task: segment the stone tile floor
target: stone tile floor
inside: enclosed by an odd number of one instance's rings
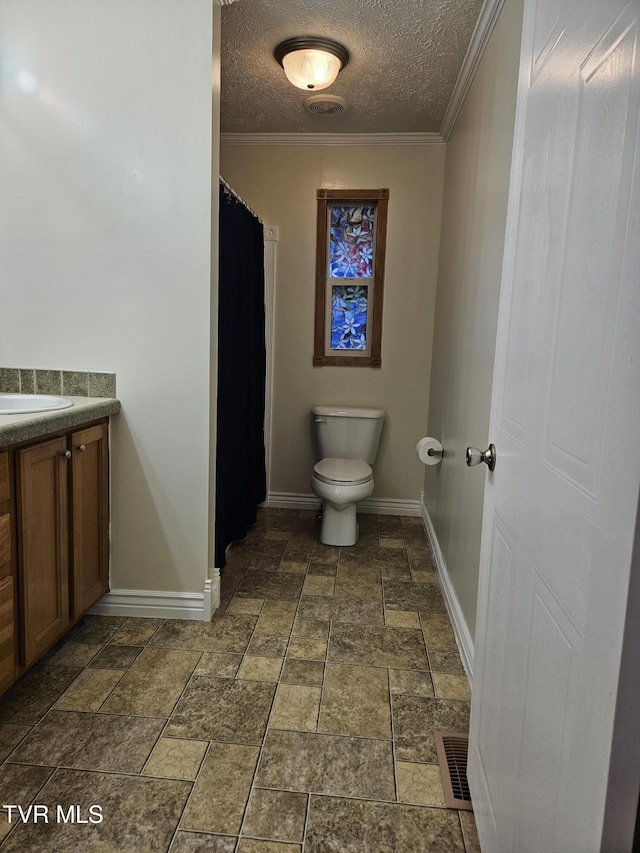
[[[86,617],[0,700],[0,792],[2,804],[47,805],[49,822],[9,822],[0,810],[0,849],[12,853],[82,851],[129,853],[339,853],[479,852],[473,814],[444,808],[432,729],[467,730],[470,695],[420,519],[362,515],[360,540],[354,548],[326,547],[317,540],[318,523],[313,512],[263,509],[247,538],[230,549],[222,583],[223,604],[211,623],[138,618]],[[56,806],[78,805],[86,822],[92,805],[101,806],[102,823],[56,822]]]

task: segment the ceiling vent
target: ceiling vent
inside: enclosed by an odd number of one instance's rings
[[[346,111],[349,105],[345,99],[339,96],[327,94],[316,94],[305,99],[304,104],[305,108],[310,112],[317,115],[337,115]]]

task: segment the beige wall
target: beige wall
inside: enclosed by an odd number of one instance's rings
[[[444,162],[444,146],[221,146],[221,173],[261,216],[265,224],[278,226],[272,450],[270,491],[310,494],[309,482],[313,463],[310,433],[310,407],[316,403],[383,407],[387,413],[379,455],[374,468],[375,498],[417,500],[422,489],[423,469],[414,451],[417,440],[426,433]],[[314,317],[316,214],[316,188],[365,188],[390,187],[381,369],[312,366]]]
[[[475,631],[477,591],[485,468],[467,469],[464,452],[468,445],[487,448],[492,377],[514,119],[523,0],[506,1],[448,144],[447,153],[429,414],[429,433],[444,442],[446,454],[441,465],[426,469],[424,482],[425,500],[471,637]]]
[[[0,126],[0,256],[2,260],[2,309],[0,313],[0,365],[115,372],[123,412],[112,420],[112,588],[203,592],[208,560],[212,90],[212,3],[208,0],[177,4],[172,0],[56,0],[3,0],[0,9],[0,54],[7,63],[0,82],[3,117]]]

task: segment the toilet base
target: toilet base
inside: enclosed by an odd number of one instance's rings
[[[322,506],[322,518],[319,536],[320,541],[325,545],[338,546],[351,546],[356,544],[358,537],[358,529],[356,509],[356,505],[354,504],[339,510],[333,507],[325,501]]]

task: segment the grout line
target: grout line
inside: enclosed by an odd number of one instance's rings
[[[287,638],[283,662],[268,717],[262,742],[250,788],[249,795],[246,802],[237,843],[239,846],[240,840],[243,835],[245,825],[248,812],[248,807],[254,792],[258,786],[256,783],[257,776],[265,746],[279,691],[279,688],[286,663],[288,659],[288,653],[291,643],[294,638],[294,629],[299,616],[302,596],[302,590],[304,586],[304,581],[308,575],[311,563],[311,554],[317,538],[317,531],[311,548],[303,581],[300,592],[298,596],[295,610]],[[295,792],[298,793],[306,793],[307,799],[307,805],[303,835],[302,848],[304,851],[304,846],[306,834],[306,825],[309,806],[310,796],[308,792]],[[318,721],[319,719],[320,706],[318,709]],[[290,536],[288,542],[292,541]],[[284,553],[281,561],[284,557]]]
[[[28,736],[34,729],[36,725],[30,725],[29,727],[29,731],[25,733],[13,747],[8,755],[0,763],[0,767],[1,767],[8,763],[20,763],[18,762],[11,762],[11,758],[14,752],[21,746],[24,741]],[[9,723],[5,725],[28,725],[28,724]]]
[[[397,766],[396,743],[394,719],[394,713],[393,698],[391,690],[391,667],[387,668],[387,680],[389,695],[390,719],[391,724],[392,746],[392,759],[395,797],[396,801],[399,801],[399,790],[397,774]],[[380,572],[381,577],[382,599],[383,619],[386,628],[386,605],[385,586],[381,567]],[[406,545],[404,552],[407,557]]]
[[[184,696],[194,677],[195,672],[202,659],[204,652],[201,652],[199,657],[192,671],[174,705],[171,711],[167,717],[163,726],[143,766],[141,773],[143,772],[150,758],[153,751],[157,745],[161,738],[165,737],[165,732],[170,722],[171,718],[177,707],[180,701]],[[202,740],[207,740],[206,738],[202,738]]]
[[[67,765],[63,764],[59,765],[43,764],[35,762],[19,762],[6,762],[12,765],[19,766],[52,767],[56,770],[70,770],[75,772],[84,773],[125,776],[137,779],[144,778],[156,779],[157,778],[167,778],[175,781],[184,782],[188,784],[193,784],[192,780],[183,779],[171,777],[142,776],[142,772],[138,772],[119,770],[80,767],[76,765]]]
[[[46,786],[57,773],[59,768],[55,767],[50,775],[34,794],[33,798],[29,802],[30,805],[36,802],[36,798],[40,795]],[[22,824],[22,820],[20,823],[17,822],[0,842],[0,847],[4,846],[6,839],[10,837],[13,834],[16,827]],[[42,765],[45,766],[52,766],[50,765]]]
[[[195,780],[171,777],[144,776],[140,773],[129,771],[88,768],[66,765],[55,766],[30,762],[6,762],[13,766],[22,766],[45,767],[53,768],[54,772],[58,770],[70,770],[75,772],[129,777],[135,779],[167,779],[180,782],[194,786],[213,744],[226,742],[210,740],[199,770]],[[275,787],[264,784],[255,784],[251,788],[273,791],[281,791],[287,793],[294,793],[333,798],[346,799],[355,801],[376,802],[386,804],[397,804],[396,800],[388,800],[380,798],[359,796],[350,794],[319,791],[315,790],[309,791],[283,786]],[[235,833],[212,832],[208,830],[186,830],[184,831],[202,832],[206,834],[235,835]],[[414,762],[409,762],[423,766],[438,767],[438,764]],[[446,808],[441,806],[430,806],[426,808]],[[240,744],[244,746],[257,746],[254,744]]]
[[[429,666],[429,677],[433,693],[433,697],[437,698],[436,694],[435,683],[433,676],[433,672],[431,666],[431,660],[429,652],[429,645],[427,642],[426,635],[424,629],[424,624],[425,618],[422,613],[418,611],[419,618],[422,629],[423,640],[427,654],[427,658]]]
[[[394,719],[393,704],[391,690],[391,672],[389,667],[388,672],[388,682],[389,698],[390,716],[392,739],[392,757],[394,780],[394,787],[396,799],[399,803],[399,791],[397,767],[396,742]]]
[[[196,787],[196,783],[211,747],[211,741],[209,741],[195,778],[191,783],[191,789],[179,816],[168,846],[167,849],[169,852],[180,829],[180,824],[189,805]]]
[[[250,801],[256,788],[256,780],[265,746],[266,741],[269,731],[269,725],[273,715],[279,688],[280,682],[286,659],[286,655],[291,639],[300,604],[301,594],[300,593],[294,615],[289,632],[281,669],[278,681],[276,682],[271,704],[259,750],[258,756],[254,770],[248,796],[244,808],[238,836],[238,844],[244,830]],[[252,639],[255,633],[255,625],[253,630]],[[269,525],[269,530],[272,525]],[[283,557],[281,557],[281,563]]]
[[[458,817],[458,821],[463,842],[464,850],[468,851],[464,829],[463,823],[462,822],[460,810],[459,809],[457,813]]]
[[[237,839],[237,835],[233,833],[223,832],[211,832],[206,830],[192,829],[185,829],[183,828],[179,831],[192,835],[197,835],[210,837],[210,836],[225,838],[230,838]]]
[[[305,812],[305,817],[303,829],[303,834],[302,841],[301,845],[302,853],[305,851],[309,821],[311,801],[311,793],[307,793],[307,804]]]
[[[180,831],[180,825],[195,790],[196,785],[211,749],[212,740],[209,738],[199,738],[203,740],[209,740],[203,757],[197,772],[196,777],[193,781],[191,791],[178,820],[169,847],[169,851],[177,835],[178,831]],[[258,621],[264,609],[266,599],[264,599],[258,615],[252,629],[251,634],[245,647],[243,653],[236,652],[232,654],[241,654],[241,660],[237,670],[233,678],[227,680],[236,680],[238,671],[239,671],[247,654],[247,651],[255,634]],[[190,685],[195,676],[195,672],[205,653],[204,651],[203,651],[196,666],[193,671],[180,697],[184,696],[188,685]],[[232,596],[231,601],[233,599],[237,590],[240,586],[246,575],[249,570],[248,564],[245,568]],[[169,718],[159,737],[163,736],[169,723],[170,718]],[[249,798],[247,798],[247,802],[245,804],[245,808],[240,830],[245,816]],[[224,614],[219,614],[222,616],[227,615],[225,606]],[[254,770],[254,777],[258,765],[256,762],[256,770]],[[234,850],[238,842],[237,837],[235,846],[234,844]],[[235,614],[227,614],[232,616]],[[241,744],[246,746],[249,744]]]
[[[424,617],[422,612],[418,609],[418,615],[421,627],[422,639],[423,644],[427,661],[429,668],[430,673],[431,671],[431,662],[429,657],[429,653],[428,646],[424,629]]]
[[[327,671],[329,664],[329,653],[333,621],[329,619],[329,629],[327,635],[325,657],[323,664],[322,683],[320,687],[321,692],[316,727],[316,733],[321,733],[319,729],[321,719],[322,707],[324,702],[325,692],[325,686]]]

